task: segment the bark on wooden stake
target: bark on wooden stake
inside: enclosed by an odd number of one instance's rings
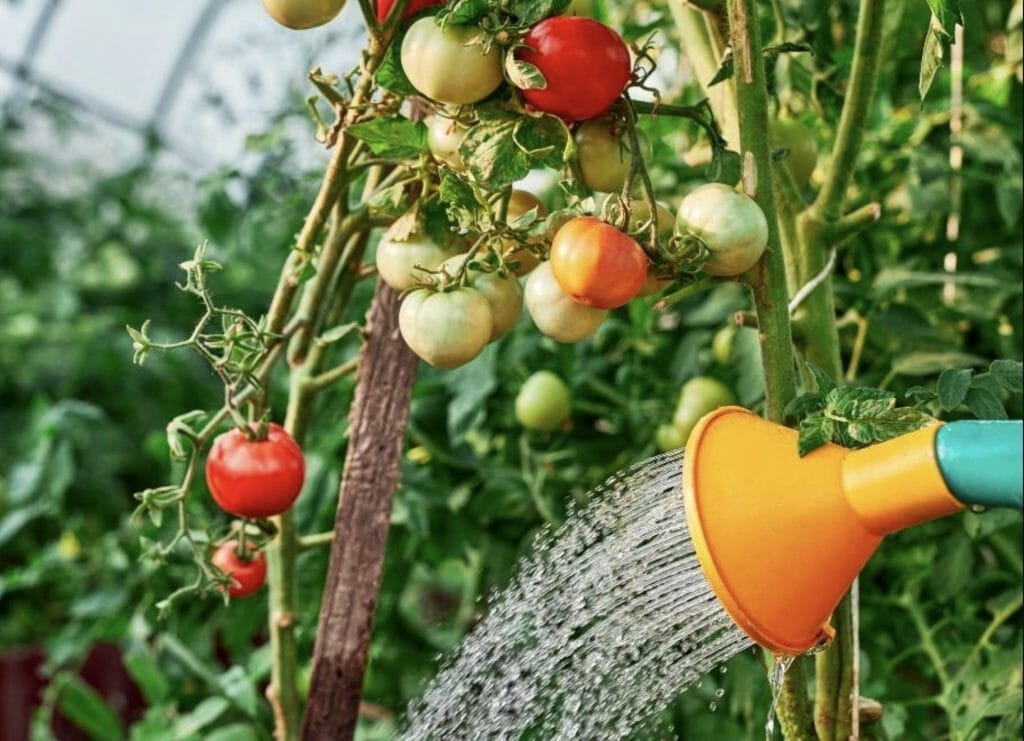
[[[379,281],[367,321],[367,336],[359,366],[356,391],[351,413],[351,429],[313,658],[310,690],[302,728],[302,738],[317,741],[351,739],[354,734],[379,588],[394,491],[398,480],[398,464],[406,427],[411,391],[418,361],[400,337],[398,329],[398,294]]]

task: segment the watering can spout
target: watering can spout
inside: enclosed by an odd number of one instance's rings
[[[703,418],[691,433],[685,452],[683,493],[690,533],[703,571],[729,614],[756,642],[778,653],[793,654],[810,650],[831,635],[827,619],[886,534],[972,507],[1023,506],[1022,445],[1024,430],[1020,422],[958,422],[933,426],[855,452],[832,444],[799,458],[795,431],[764,420],[739,407],[723,407]]]

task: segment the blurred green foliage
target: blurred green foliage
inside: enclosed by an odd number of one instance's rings
[[[214,258],[226,265],[212,283],[219,300],[259,316],[316,185],[316,173],[294,173],[290,145],[281,133],[292,113],[249,143],[264,158],[257,171],[221,171],[197,180],[163,172],[154,156],[117,175],[62,171],[60,161],[20,146],[19,130],[47,112],[29,111],[0,135],[0,649],[41,643],[60,682],[46,699],[95,735],[115,737],[114,720],[99,697],[69,674],[97,641],[116,641],[150,708],[131,730],[132,739],[183,738],[231,739],[268,738],[269,710],[259,696],[269,671],[264,600],[195,599],[158,624],[153,604],[191,578],[186,559],[162,565],[140,562],[140,538],[158,538],[149,525],[130,522],[134,492],[168,478],[164,424],[177,413],[219,404],[216,378],[188,354],[153,355],[142,370],[133,366],[125,327],[152,317],[156,336],[185,336],[199,311],[192,300],[172,287],[197,240],[210,239]],[[747,304],[743,291],[729,284],[660,313],[649,299],[616,312],[591,342],[565,347],[539,336],[527,319],[507,338],[455,373],[422,368],[416,385],[366,683],[367,714],[359,729],[364,738],[384,737],[447,652],[477,620],[491,590],[504,584],[538,528],[562,521],[567,506],[614,471],[654,453],[654,429],[670,418],[681,383],[704,373],[729,383],[743,404],[756,407],[762,393],[755,330],[740,330],[728,365],[716,364],[709,347],[714,333]],[[961,230],[955,243],[945,239],[950,206],[948,70],[941,72],[923,106],[917,99],[917,65],[928,14],[926,3],[892,0],[882,77],[850,203],[882,202],[883,219],[842,251],[836,284],[844,355],[858,354],[857,381],[903,392],[915,385],[931,387],[944,368],[1022,356],[1020,3],[1008,22],[1005,2],[967,3]],[[860,578],[861,692],[884,703],[883,720],[866,731],[878,738],[1019,738],[1021,731],[1021,517],[1012,513],[959,516],[894,536]],[[827,152],[840,100],[832,84],[846,73],[854,3],[786,3],[787,20],[813,43],[814,59],[783,57],[775,88],[780,104],[811,127]],[[761,738],[770,700],[759,657],[748,651],[680,697],[665,713],[663,726],[680,738]],[[331,529],[353,385],[346,379],[322,396],[308,447],[309,481],[295,513],[301,533]],[[573,394],[572,428],[553,433],[526,433],[514,422],[513,401],[523,380],[541,368],[564,377]],[[703,175],[680,156],[696,135],[676,119],[644,121],[655,144],[656,187],[672,205]],[[327,554],[321,549],[304,553],[299,564],[299,655],[311,654]],[[658,44],[676,43],[662,7],[633,2],[604,10],[630,40],[662,29]],[[188,507],[196,525],[226,526],[227,518],[197,489]],[[349,318],[362,317],[372,288],[365,281],[358,289]],[[1003,398],[1012,416],[1021,416],[1020,396]],[[671,97],[692,102],[693,89],[672,90]]]

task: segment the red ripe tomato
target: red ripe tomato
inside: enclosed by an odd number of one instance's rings
[[[246,597],[258,591],[265,582],[267,570],[267,563],[263,553],[251,548],[247,559],[238,554],[238,542],[230,541],[222,544],[215,551],[211,559],[212,564],[218,569],[232,578],[232,583],[227,587],[228,594],[232,597]]]
[[[594,217],[577,217],[564,224],[554,236],[550,253],[550,260],[553,273],[560,286],[574,301],[600,309],[612,309],[623,305],[636,296],[644,286],[647,277],[648,259],[640,245],[632,238],[609,224]]]
[[[403,19],[407,19],[420,12],[428,8],[441,6],[445,5],[446,0],[410,0],[403,14]],[[384,23],[396,1],[394,0],[378,0],[377,7],[377,18],[380,23]]]
[[[631,77],[631,64],[629,52],[621,37],[612,29],[590,18],[557,16],[542,21],[530,29],[523,40],[526,47],[516,51],[516,58],[538,67],[548,85],[543,89],[522,90],[525,101],[538,110],[558,116],[569,122],[587,120],[603,114],[619,99]]]
[[[305,463],[302,450],[289,434],[277,424],[269,424],[266,440],[251,441],[237,427],[221,435],[214,441],[206,463],[206,481],[212,497],[221,508],[237,517],[262,518],[279,514],[287,510],[299,495],[304,481]]]

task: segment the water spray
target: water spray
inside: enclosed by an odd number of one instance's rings
[[[767,421],[740,407],[723,407],[702,418],[690,435],[683,460],[683,493],[687,522],[701,568],[729,615],[755,642],[778,654],[797,655],[829,642],[834,634],[828,620],[839,601],[887,534],[970,508],[977,510],[998,507],[1021,509],[1024,496],[1022,422],[962,421],[936,425],[857,451],[830,444],[799,458],[796,431]]]

